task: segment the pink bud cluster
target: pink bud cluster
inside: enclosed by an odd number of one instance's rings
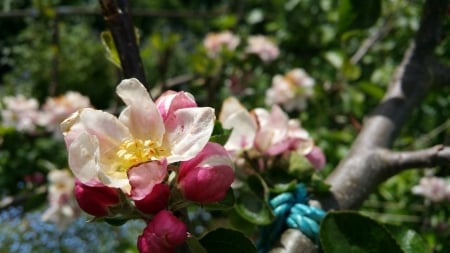
[[[32,134],[36,133],[39,127],[43,127],[47,131],[52,132],[59,131],[59,124],[72,113],[81,108],[90,107],[90,102],[88,97],[84,96],[77,92],[69,91],[66,93],[56,97],[48,97],[42,108],[39,108],[39,102],[34,98],[26,98],[24,95],[20,94],[16,96],[7,96],[3,98],[4,108],[1,112],[1,124],[5,126],[14,128],[18,131]]]

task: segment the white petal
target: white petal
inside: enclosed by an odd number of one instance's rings
[[[121,98],[127,106],[119,117],[120,121],[124,123],[130,130],[133,136],[139,139],[145,140],[149,139],[161,144],[164,133],[164,124],[160,114],[145,87],[135,78],[123,80],[117,87],[116,92]]]
[[[209,140],[214,126],[214,122],[215,118],[214,109],[209,107],[198,107],[196,108],[188,108],[180,109],[173,113],[176,116],[171,118],[166,121],[166,134],[164,140],[164,145],[171,151],[171,155],[167,157],[168,163],[171,163],[179,161],[184,161],[190,159],[200,152]]]
[[[126,139],[130,138],[131,135],[127,127],[123,124],[113,115],[103,111],[86,108],[81,111],[80,116],[80,120],[82,124],[86,130],[86,132],[97,137],[100,147],[100,151],[102,154],[107,152],[112,149],[118,146]]]
[[[70,145],[68,150],[69,156],[68,162],[71,169],[74,174],[81,182],[85,183],[97,177],[97,172],[99,167],[98,163],[99,153],[99,145],[97,140],[95,136],[89,135],[85,133],[81,133]]]

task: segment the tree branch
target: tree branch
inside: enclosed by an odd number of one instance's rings
[[[137,39],[135,33],[135,28],[133,24],[129,13],[127,0],[99,0],[101,7],[103,16],[108,27],[111,32],[113,39],[119,54],[123,74],[125,78],[129,78],[134,77],[141,81],[143,84],[148,85],[146,80],[142,62],[140,57],[140,53],[137,44]]]
[[[445,146],[441,145],[436,145],[436,146],[426,149],[415,151],[410,151],[396,152],[384,149],[379,151],[379,156],[383,159],[386,169],[390,170],[392,175],[394,175],[406,169],[415,168],[427,168],[440,165],[446,165],[450,164],[450,147]]]

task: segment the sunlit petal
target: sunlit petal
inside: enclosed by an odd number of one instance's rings
[[[116,91],[127,106],[119,117],[120,121],[124,123],[130,130],[134,137],[144,140],[150,139],[161,144],[164,132],[164,125],[160,114],[145,87],[135,78],[123,80],[117,87]]]
[[[201,151],[208,141],[211,135],[214,125],[215,116],[213,108],[205,107],[200,107],[196,108],[188,108],[180,109],[174,112],[174,117],[172,117],[166,121],[166,133],[163,145],[170,146],[171,154],[167,159],[169,163],[187,160],[195,156],[199,152]]]

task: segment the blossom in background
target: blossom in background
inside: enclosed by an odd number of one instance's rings
[[[39,114],[38,112],[39,108],[39,104],[37,100],[33,98],[27,98],[20,94],[16,96],[7,96],[3,98],[4,108],[1,112],[2,125],[8,127],[12,127],[19,131],[24,132],[31,133],[35,132]]]
[[[39,124],[45,127],[49,131],[54,131],[58,129],[60,123],[70,115],[77,110],[82,108],[91,107],[90,101],[88,97],[84,96],[77,92],[69,91],[63,95],[56,97],[49,97],[46,101],[41,110],[39,120]]]
[[[248,45],[246,49],[246,53],[250,54],[254,54],[258,56],[263,62],[269,62],[275,60],[279,55],[279,49],[277,45],[270,40],[265,36],[259,35],[255,35],[257,36],[249,36],[247,40]]]
[[[208,33],[206,37],[203,42],[203,44],[207,51],[208,56],[213,57],[211,58],[217,57],[222,50],[225,49],[232,51],[238,46],[240,42],[240,38],[229,31],[222,31],[224,32],[216,33]]]
[[[266,92],[266,104],[271,105],[277,104],[282,105],[285,110],[290,111],[295,110],[293,109],[304,110],[306,107],[306,99],[313,95],[313,87],[315,83],[314,79],[309,76],[303,69],[296,68],[290,71],[283,76],[279,75],[274,76],[272,80],[272,85]]]
[[[300,122],[296,119],[289,119],[288,115],[277,105],[272,106],[271,111],[261,108],[256,108],[249,112],[241,105],[237,99],[230,97],[224,101],[220,114],[219,119],[225,129],[232,129],[230,136],[225,144],[225,148],[232,153],[238,153],[245,150],[250,151],[255,151],[262,154],[275,155],[293,151],[298,153],[306,157],[314,168],[319,169],[325,165],[325,156],[319,147],[315,146],[314,142],[307,131],[301,127]]]
[[[106,112],[87,108],[80,110],[67,119],[61,124],[69,156],[69,164],[76,177],[84,184],[89,184],[93,181],[99,181],[108,187],[119,188],[133,199],[138,200],[145,198],[152,190],[155,185],[161,183],[166,176],[168,164],[191,159],[201,151],[208,141],[212,132],[215,117],[213,108],[205,107],[197,107],[191,94],[183,92],[169,92],[162,95],[155,104],[150,97],[144,86],[136,79],[125,79],[118,86],[116,92],[127,105],[118,118]]]
[[[140,253],[173,253],[175,250],[175,248],[183,244],[187,238],[187,228],[185,224],[171,213],[165,210],[162,210],[148,223],[142,234],[138,237],[137,246]]]
[[[185,198],[189,200],[201,203],[209,203],[219,201],[223,199],[234,180],[234,171],[232,161],[224,147],[216,143],[209,142],[197,156],[189,161],[181,162],[178,177],[177,176],[178,185]]]
[[[41,217],[43,221],[50,221],[56,223],[60,229],[64,229],[73,221],[78,217],[80,212],[75,200],[73,192],[75,180],[69,171],[65,170],[53,170],[48,173],[49,188],[48,186],[48,196],[49,206],[47,210],[43,213]]]
[[[417,195],[420,195],[434,202],[441,202],[446,200],[450,200],[450,183],[446,180],[442,178],[432,176],[430,177],[425,177],[421,178],[420,183],[412,188],[412,192]]]

